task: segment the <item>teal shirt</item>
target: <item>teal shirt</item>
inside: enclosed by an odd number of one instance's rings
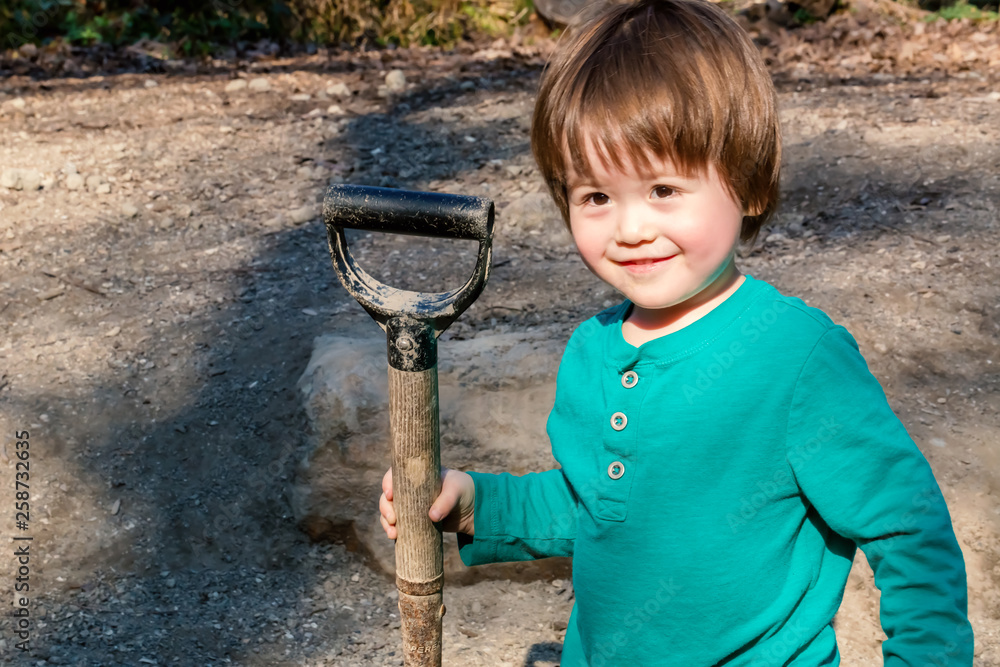
[[[972,664],[973,638],[968,619],[965,569],[946,505],[928,464],[892,411],[849,333],[820,311],[749,277],[727,300],[690,326],[635,348],[622,339],[621,324],[630,303],[608,309],[580,326],[569,341],[560,368],[548,432],[558,469],[521,476],[476,473],[475,537],[459,535],[460,553],[466,565],[572,555],[575,601],[564,643],[562,667],[743,665],[756,667],[836,665],[840,662],[832,622],[840,603],[857,546],[866,554],[881,593],[881,622],[888,639],[882,645],[885,667],[965,667]]]

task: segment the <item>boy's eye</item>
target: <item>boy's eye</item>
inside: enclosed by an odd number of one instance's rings
[[[604,194],[599,192],[595,192],[588,195],[584,198],[584,203],[588,203],[593,205],[600,206],[607,204],[609,200],[608,196]]]
[[[659,185],[654,187],[651,194],[653,198],[668,198],[676,192],[673,188],[663,185]]]

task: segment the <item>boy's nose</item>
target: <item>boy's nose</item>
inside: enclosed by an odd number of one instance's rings
[[[652,240],[655,236],[653,225],[649,223],[647,216],[634,207],[621,206],[619,210],[619,218],[617,222],[615,239],[619,244],[633,245]]]

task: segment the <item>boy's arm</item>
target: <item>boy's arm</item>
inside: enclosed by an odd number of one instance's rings
[[[874,572],[876,586],[881,590],[881,623],[888,638],[882,645],[885,667],[923,666],[962,667],[973,665],[973,633],[967,618],[967,586],[963,557],[953,531],[948,509],[929,465],[891,409],[877,380],[870,374],[853,338],[841,326],[827,331],[814,348],[799,377],[789,414],[787,455],[798,485],[826,523],[836,532],[855,541],[864,552]]]
[[[463,562],[469,566],[489,563],[530,560],[556,556],[571,556],[577,529],[577,498],[560,468],[516,477],[508,473],[492,474],[469,472],[475,483],[475,503],[474,536],[458,533],[459,552]]]

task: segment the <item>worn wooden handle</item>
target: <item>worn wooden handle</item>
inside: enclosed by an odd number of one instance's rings
[[[395,546],[396,574],[404,652],[404,664],[408,667],[439,667],[441,663],[443,561],[441,533],[427,515],[440,490],[440,455],[437,366],[426,369],[415,372],[389,368],[389,393],[390,427],[393,452],[393,503],[396,516],[397,537]]]

